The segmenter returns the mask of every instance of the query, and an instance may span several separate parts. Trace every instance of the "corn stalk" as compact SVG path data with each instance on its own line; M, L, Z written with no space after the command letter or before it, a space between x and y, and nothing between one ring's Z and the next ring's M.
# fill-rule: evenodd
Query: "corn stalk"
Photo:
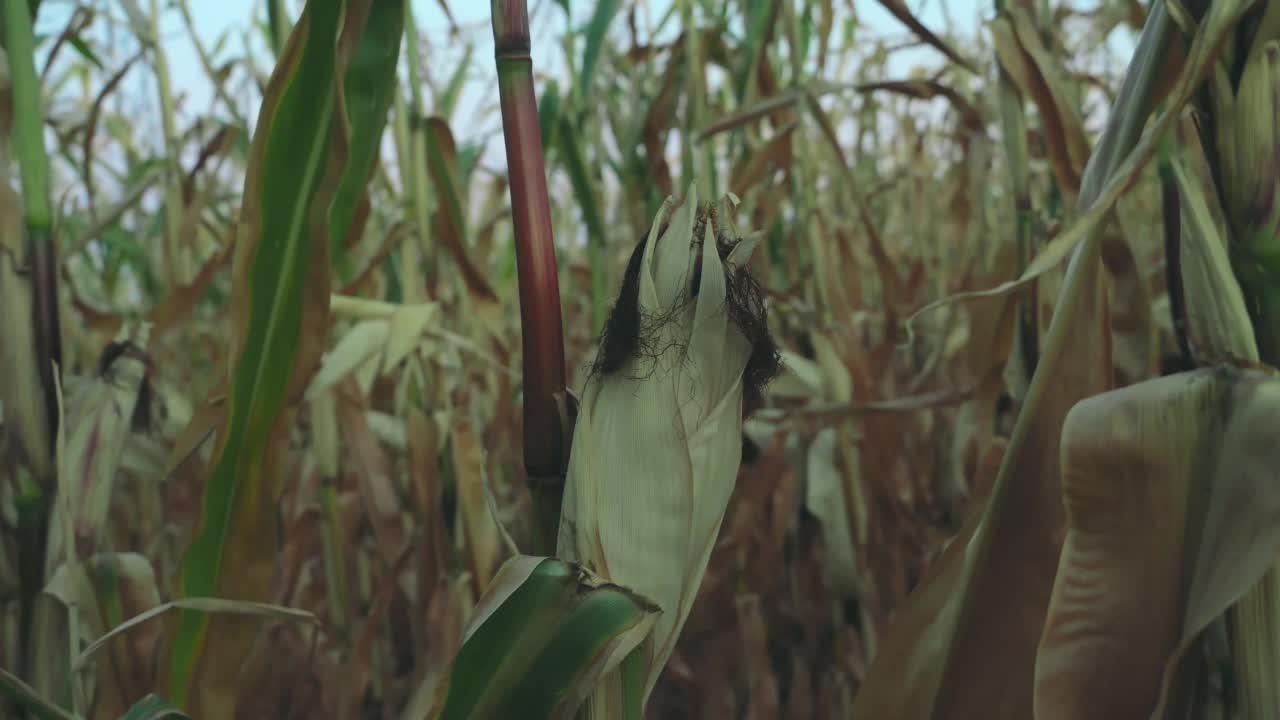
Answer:
M5 377L5 396L6 427L16 427L15 457L6 459L4 475L13 486L18 511L19 569L21 591L20 658L27 664L42 644L31 637L32 617L36 597L46 581L45 545L50 508L55 486L54 442L58 426L57 374L62 366L62 344L58 296L58 272L50 191L49 165L44 136L43 91L34 63L33 17L26 2L5 2L2 11L3 38L9 63L13 109L11 136L6 138L20 170L21 196L4 198L4 227L0 229L0 288L4 304L4 349L0 371ZM16 210L20 201L22 224L18 228Z
M534 506L534 554L554 554L573 426L573 402L566 390L563 329L558 277L539 119L533 81L528 11L524 0L493 0L491 7L504 136L510 173L510 189L519 279L524 385L523 428L524 462Z
M1225 209L1228 230L1224 241L1231 250L1232 266L1249 308L1258 347L1252 356L1273 367L1280 367L1280 235L1276 226L1276 198L1280 190L1280 168L1276 152L1280 140L1280 3L1263 3L1254 8L1224 44L1224 51L1199 98L1202 113L1201 140L1207 152L1220 207ZM1280 671L1280 564L1275 565L1227 614L1236 683L1233 703L1245 718L1261 718L1280 712L1280 692L1274 679Z

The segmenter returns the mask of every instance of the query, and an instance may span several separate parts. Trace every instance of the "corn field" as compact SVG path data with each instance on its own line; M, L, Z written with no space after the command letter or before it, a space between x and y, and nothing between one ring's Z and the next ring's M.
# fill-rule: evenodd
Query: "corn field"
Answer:
M931 720L1280 719L1280 3L1267 0L993 0L970 32L951 19L960 4L874 0L491 2L482 23L455 20L460 3L434 2L431 24L409 0L265 0L220 36L201 31L195 0L0 0L0 717L50 720L204 718ZM195 51L203 105L171 60L178 37Z

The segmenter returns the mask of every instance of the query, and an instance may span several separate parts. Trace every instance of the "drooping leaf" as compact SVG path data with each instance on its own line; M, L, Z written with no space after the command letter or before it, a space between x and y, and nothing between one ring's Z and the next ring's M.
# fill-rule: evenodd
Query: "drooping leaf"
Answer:
M75 608L80 632L84 638L95 642L130 618L151 610L160 603L159 590L151 564L146 558L135 553L100 553L74 564L63 563L54 573L44 592L56 598L68 609ZM151 685L160 627L152 626L105 644L108 650L96 663L97 690L93 708L95 717L114 716L125 711L131 702L145 694Z
M1074 408L1065 422L1062 444L1063 487L1068 523L1057 579L1036 660L1035 717L1050 720L1168 717L1155 709L1167 699L1182 656L1205 627L1244 595L1272 565L1280 543L1280 494L1275 469L1279 463L1276 425L1268 420L1280 412L1280 381L1273 371L1245 370L1222 365L1156 379L1087 399Z
M447 123L441 117L433 116L426 120L425 136L426 140L427 163L431 178L441 203L437 225L447 248L454 258L463 274L463 278L470 292L483 299L492 300L497 297L483 272L470 257L468 225L465 209L466 189L460 170L457 147L452 133Z
M1080 103L1067 89L1060 67L1044 47L1039 32L1023 6L1009 5L992 24L996 53L1002 68L1014 81L1023 95L1030 98L1036 105L1043 128L1043 137L1055 177L1060 185L1075 193L1079 190L1081 175L1089 154L1089 145L1080 111Z
M924 25L911 11L903 0L879 0L880 4L900 21L907 26L922 40L938 50L957 64L973 72L977 72L974 66L947 43Z
M75 715L41 697L35 689L7 670L0 668L0 695L18 704L38 720L78 720Z
M439 686L439 697L431 718L443 720L484 717L533 717L558 720L571 718L601 676L618 665L649 633L658 614L656 606L622 587L603 582L579 566L555 559L519 555L506 561L479 602L446 682Z
M135 704L119 720L190 720L190 716L180 711L167 701L152 693Z
M1107 308L1099 273L1100 238L1096 226L1154 149L1153 135L1138 139L1147 118L1166 91L1172 96L1157 122L1156 137L1170 125L1208 65L1212 49L1243 11L1242 3L1217 4L1197 33L1185 66L1176 28L1162 3L1153 9L1105 132L1083 173L1079 215L1070 230L1074 252L1041 356L985 509L972 517L898 613L893 626L870 669L854 708L854 718L932 719L982 717L1020 719L1032 716L1034 658L1052 591L1064 521L1057 457L1062 423L1076 402L1110 388L1111 362L1103 318ZM1019 591L1008 593L1008 577L1020 577ZM1040 273L1034 261L1018 282ZM1181 72L1170 78L1170 64ZM1055 248L1064 260L1068 249ZM1048 248L1036 260L1045 260Z
M1056 267L1073 254L1086 238L1094 237L1100 224L1154 156L1161 139L1172 128L1191 97L1213 66L1222 43L1250 6L1242 0L1212 3L1187 49L1169 35L1155 38L1160 44L1147 47L1140 43L1127 77L1134 81L1122 87L1116 106L1131 107L1136 111L1115 117L1116 132L1104 136L1091 155L1082 179L1081 208L1074 220L1041 249L1018 278L987 290L960 293L928 304L913 315L912 319L941 306L961 299L1005 294L1018 289ZM1163 3L1149 14L1144 40L1154 26L1167 28L1174 23ZM1147 116L1162 100L1164 104L1147 132L1142 133ZM1131 137L1125 144L1110 138Z
M248 601L228 600L220 598L188 597L159 605L132 617L118 625L86 647L74 662L73 669L78 670L90 661L107 643L123 634L129 633L149 622L174 611L262 619L279 620L317 624L317 618L310 612L282 606Z

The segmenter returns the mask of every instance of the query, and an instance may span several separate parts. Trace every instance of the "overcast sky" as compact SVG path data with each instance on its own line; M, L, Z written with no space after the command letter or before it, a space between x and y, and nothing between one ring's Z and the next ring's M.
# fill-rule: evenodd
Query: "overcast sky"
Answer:
M460 31L457 37L449 35L451 26L439 0L410 0L430 61L425 71L443 85L461 59L467 42L473 43L473 60L451 124L460 143L485 140L484 164L494 167L504 163L505 149L497 139L502 124L497 108L489 0L451 0L447 3ZM155 3L163 8L161 30L182 126L196 117L209 114L226 119L225 111L217 102L179 11L171 6L173 0L124 0L95 4L119 19L116 37L108 38L103 21L92 26L99 35L86 38L99 53L109 70L117 69L139 46L128 34L123 7L132 2L146 11ZM250 24L265 17L264 0L187 0L197 33L208 52L215 52L214 66L250 51L264 72L270 56L261 33ZM992 13L992 0L906 0L915 14L930 28L953 35L962 53L966 50L964 39L975 40ZM125 77L114 100L126 104L120 110L136 120L135 137L150 138L158 149L162 144L155 75L137 63ZM560 78L564 77L562 51L557 42L571 25L558 3L551 0L531 0L534 70ZM858 38L886 38L896 42L912 40L911 32L874 0L855 0L860 23L856 30ZM916 66L937 67L947 61L933 48L921 45L892 53L886 73L892 78L906 77ZM36 32L53 36L62 30L75 3L65 0L43 0ZM653 25L670 7L671 0L640 0L637 24L642 28ZM257 99L242 71L235 76L246 93L235 96L252 122ZM570 0L574 28L579 28L590 18L596 0ZM86 91L73 83L59 93L63 100L83 109L83 99L73 97ZM1112 37L1112 47L1133 47L1126 30ZM294 13L302 6L301 0L285 0ZM59 65L69 60L72 54L64 50ZM1082 6L1092 6L1097 0L1080 0ZM836 2L837 9L844 13L845 4Z
M245 33L252 18L263 18L263 0L188 0L195 26L207 50L212 50L222 36L226 38L214 63L244 53L246 39L250 42L260 63L269 56L258 32ZM212 90L177 9L163 10L161 29L175 95L183 98L183 115L189 117L204 112L214 102ZM447 4L465 39L475 43L471 79L463 98L459 117L467 118L466 108L474 109L493 100L488 91L493 79L493 46L489 26L489 0L452 1ZM924 0L910 3L924 23L939 30L948 29L973 38L990 9L990 1L966 0ZM449 37L450 24L439 0L412 0L414 15L431 48L431 57L440 61L433 74L440 78L459 61L465 43ZM533 57L536 69L553 73L562 65L556 41L569 25L561 7L549 0L530 0L534 33ZM865 36L907 37L908 31L874 0L858 0L857 9ZM37 26L38 33L55 34L62 29L74 4L63 0L44 0ZM125 80L125 88L154 109L155 81L152 74L133 70ZM915 65L941 61L936 52L922 47L896 53L891 60L904 75ZM645 13L655 21L669 8L670 0L641 0L641 25ZM587 21L596 3L587 0L570 0L575 24ZM124 18L120 3L104 3L114 15ZM133 0L146 11L151 0ZM120 43L130 54L137 46L132 43ZM300 7L300 2L286 2L290 8ZM170 4L167 0L159 1L161 8ZM113 66L106 56L103 63ZM105 35L98 40L106 45ZM116 64L125 57L115 57Z

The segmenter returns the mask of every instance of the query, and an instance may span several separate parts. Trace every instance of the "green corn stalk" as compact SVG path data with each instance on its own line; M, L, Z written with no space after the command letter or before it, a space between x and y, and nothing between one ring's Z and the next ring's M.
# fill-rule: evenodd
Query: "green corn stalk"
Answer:
M160 28L161 9L158 0L151 0L147 26L140 25L141 18L135 18L135 31L143 45L150 49L155 74L162 122L165 152L164 161L167 167L164 195L164 249L169 283L172 288L187 284L190 276L186 251L182 243L181 229L183 205L180 187L181 169L179 165L180 152L168 58L161 41Z
M400 166L406 189L410 196L419 240L420 256L425 265L425 283L423 289L428 285L434 286L437 270L437 253L432 241L426 132L424 127L425 113L421 91L423 80L418 40L418 29L411 6L406 6L405 34L410 95L406 105L402 92L397 93L397 123L403 123L403 128L396 131L404 136L404 142L400 147ZM426 295L416 296L424 290L416 288L407 296L415 302L426 299ZM416 259L410 277L417 277Z
M13 468L10 481L16 483L21 588L19 646L24 663L42 644L30 636L35 598L45 582L45 548L50 501L55 486L53 438L57 436L58 410L56 369L62 366L62 344L58 305L58 274L55 253L48 159L44 141L42 88L34 63L33 11L26 2L5 2L0 17L10 68L13 111L10 145L20 170L22 219L21 240L13 225L0 229L0 243L18 251L7 256L0 279L5 299L5 343L10 346L2 370L16 373L6 379L21 391L10 395L16 416L11 424L17 427L18 443L26 466ZM16 314L29 307L29 316Z

